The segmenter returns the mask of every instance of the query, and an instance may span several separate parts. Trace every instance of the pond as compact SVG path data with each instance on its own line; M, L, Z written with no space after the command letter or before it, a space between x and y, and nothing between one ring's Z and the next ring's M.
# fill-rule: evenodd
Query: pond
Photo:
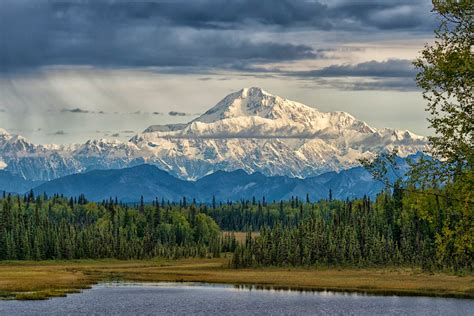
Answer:
M195 283L105 283L96 285L91 289L78 294L72 294L64 298L55 298L44 301L0 301L0 315L76 315L80 314L111 315L335 315L461 315L474 315L474 300L446 298L388 296L379 296L348 293L322 292L305 292L281 290L260 290L229 285L215 285Z

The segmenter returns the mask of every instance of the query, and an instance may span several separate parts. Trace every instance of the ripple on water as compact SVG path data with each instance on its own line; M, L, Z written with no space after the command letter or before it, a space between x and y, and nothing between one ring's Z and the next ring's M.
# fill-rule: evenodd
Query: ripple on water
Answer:
M331 314L348 315L474 315L474 300L446 298L389 296L379 296L350 293L320 292L306 292L275 289L271 290L263 290L250 287L193 283L102 283L80 294L72 294L65 298L55 298L45 301L0 301L0 315L77 315L81 314L130 315L326 315Z

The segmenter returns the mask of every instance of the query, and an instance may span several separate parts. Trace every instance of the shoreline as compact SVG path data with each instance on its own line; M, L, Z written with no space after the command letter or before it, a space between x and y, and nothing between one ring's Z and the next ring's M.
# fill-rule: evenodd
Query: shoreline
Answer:
M39 300L55 297L63 297L71 293L78 293L95 285L106 282L126 282L149 283L171 282L176 283L201 283L226 285L261 290L282 290L316 292L354 293L364 295L403 296L419 296L474 299L474 274L459 276L443 273L427 273L417 269L399 268L344 268L340 267L328 268L280 268L274 267L266 268L234 269L227 267L228 259L217 258L215 259L193 259L171 260L160 259L144 260L114 260L110 259L96 260L48 261L33 262L29 261L18 261L0 262L0 299Z

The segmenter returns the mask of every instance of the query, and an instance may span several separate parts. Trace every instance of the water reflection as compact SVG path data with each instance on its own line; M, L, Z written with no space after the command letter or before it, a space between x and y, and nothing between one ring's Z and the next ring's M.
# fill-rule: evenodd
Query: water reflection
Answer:
M251 291L253 290L283 293L287 293L289 294L293 293L297 293L301 294L308 293L325 296L332 296L336 295L353 297L374 295L367 292L350 292L343 290L339 291L333 290L328 290L324 288L320 289L311 288L291 287L283 287L271 285L260 285L242 284L238 284L233 287L238 290Z
M425 315L471 315L474 308L474 300L444 298L381 296L300 289L291 289L267 286L210 284L200 283L130 283L112 282L99 284L80 294L72 294L65 298L55 298L45 301L0 301L0 315L79 315L83 314L148 315L289 315L326 315L330 314L347 315L404 315L408 314Z

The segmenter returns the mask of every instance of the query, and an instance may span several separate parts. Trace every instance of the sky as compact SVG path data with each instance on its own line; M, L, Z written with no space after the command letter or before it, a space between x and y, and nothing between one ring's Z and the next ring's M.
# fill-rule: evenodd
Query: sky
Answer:
M244 87L258 86L271 93L312 106L322 111L345 111L375 127L388 127L412 131L421 135L429 135L424 102L414 80L416 73L412 63L426 44L432 42L437 21L431 10L430 0L128 0L0 0L0 126L11 133L23 135L36 143L67 143L82 142L92 138L115 138L125 140L154 124L187 122L209 109L228 94Z

